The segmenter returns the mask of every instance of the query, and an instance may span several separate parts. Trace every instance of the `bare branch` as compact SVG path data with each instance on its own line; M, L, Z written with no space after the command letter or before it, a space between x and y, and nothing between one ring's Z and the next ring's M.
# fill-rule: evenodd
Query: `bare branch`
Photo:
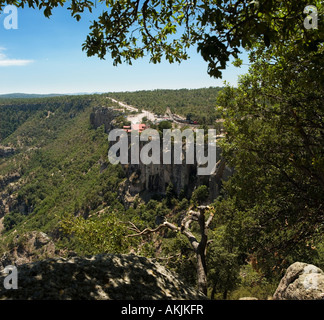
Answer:
M152 233L154 233L160 230L165 227L170 229L176 232L179 231L179 228L176 226L166 221L166 222L160 225L156 228L155 229L147 228L140 232L140 230L136 227L135 226L136 230L133 229L135 228L131 228L132 231L136 231L138 233L129 235L125 236L127 237L133 237L137 236L146 235Z
M208 228L213 219L214 215L214 214L215 213L211 212L206 222L206 228Z
M135 224L130 221L128 223L133 227L129 228L130 230L140 233L141 231L137 228Z
M156 232L164 228L168 228L176 232L180 232L187 237L196 255L197 263L197 267L198 289L206 294L207 292L207 277L206 254L207 246L212 241L208 241L207 230L209 225L213 218L214 214L215 213L211 212L206 222L205 217L205 212L211 208L208 206L198 206L198 212L190 209L187 214L182 220L180 227L166 221L154 229L147 228L140 232L138 228L134 224L130 222L131 226L132 226L131 230L136 231L136 234L129 235L126 237L133 237L143 235L145 235ZM201 236L200 242L190 230L190 226L193 221L197 221L199 223ZM163 260L167 260L171 259L176 256L165 258L160 258Z

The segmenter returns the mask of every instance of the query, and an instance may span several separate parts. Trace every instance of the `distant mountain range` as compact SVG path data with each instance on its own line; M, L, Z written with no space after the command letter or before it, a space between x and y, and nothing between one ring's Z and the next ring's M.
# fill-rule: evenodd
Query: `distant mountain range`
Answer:
M24 98L22 99L31 98L39 98L54 97L63 96L70 95L68 96L75 95L80 95L97 94L101 94L96 92L97 93L79 93L53 94L34 94L18 93L4 94L0 94L0 99L17 98Z
M0 94L0 99L3 98L35 98L50 97L61 96L65 94L33 94L17 93L13 93L11 94Z

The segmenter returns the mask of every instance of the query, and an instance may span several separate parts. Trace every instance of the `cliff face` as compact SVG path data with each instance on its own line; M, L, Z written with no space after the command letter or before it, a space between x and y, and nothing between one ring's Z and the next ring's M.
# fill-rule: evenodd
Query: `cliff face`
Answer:
M19 266L26 263L29 263L40 260L45 258L54 257L57 253L54 242L44 233L36 231L31 231L21 235L17 234L14 238L10 246L10 250L6 251L0 258L0 267L4 268L8 265L12 265Z
M172 183L175 191L178 195L182 190L188 197L199 185L206 185L209 189L209 202L213 201L219 194L223 180L227 180L232 173L232 169L221 163L221 167L219 171L208 176L197 175L197 162L189 165L185 163L185 153L183 149L183 164L173 164L173 156L171 164L163 164L162 158L163 154L163 146L161 142L160 149L161 160L159 164L144 165L143 163L135 164L131 164L123 165L127 178L121 186L120 191L120 198L126 206L130 205L139 194L145 200L149 200L152 195L157 194L164 195L169 184ZM99 107L94 109L90 117L92 127L97 128L103 125L105 126L105 132L107 133L114 128L113 124L116 114L112 108ZM216 162L220 160L221 149L217 147L216 155L217 153ZM140 150L145 143L140 142Z
M97 128L103 125L104 125L105 131L107 133L114 128L113 127L112 121L118 116L118 113L111 108L105 107L95 107L90 115L90 123L93 128Z
M197 175L197 164L191 164L189 165L184 163L182 164L155 164L145 165L142 163L135 165L132 164L124 166L127 178L121 187L121 194L125 202L133 202L137 194L141 194L144 199L147 200L154 194L160 194L165 195L168 185L172 182L175 192L179 195L182 190L186 196L190 196L195 189L201 185L206 185L209 190L209 201L212 201L219 195L222 184L222 180L227 180L232 173L231 169L224 165L224 163L220 163L221 168L218 172L208 176ZM221 152L218 148L218 154Z

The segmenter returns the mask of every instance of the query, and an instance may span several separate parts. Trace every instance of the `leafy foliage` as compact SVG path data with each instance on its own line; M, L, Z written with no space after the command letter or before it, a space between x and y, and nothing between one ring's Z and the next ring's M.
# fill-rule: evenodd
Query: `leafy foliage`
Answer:
M158 63L164 58L171 63L180 62L189 58L188 49L193 46L197 47L203 58L208 64L208 73L213 77L222 77L222 71L231 58L238 58L241 48L248 49L259 43L269 46L275 44L281 45L298 34L297 49L305 47L316 51L316 45L323 35L322 20L318 29L311 33L298 32L303 28L303 23L305 18L304 9L309 3L305 0L296 1L262 0L255 1L245 0L232 1L228 0L210 0L191 1L181 0L171 1L149 0L141 1L127 0L123 1L109 0L99 0L96 6L103 8L98 18L92 22L89 34L84 42L83 47L88 56L97 56L103 60L109 53L115 66L124 62L131 64L133 60L149 55L151 63ZM6 3L14 3L22 8L26 5L44 10L44 16L49 17L52 13L52 9L65 4L67 0L57 0L46 2L40 1L20 0L18 1L1 1L0 8ZM83 11L87 9L91 12L94 4L87 0L77 1L73 0L68 8L75 19L80 21ZM322 8L320 0L312 2L318 9Z
M225 128L227 135L226 140L222 143L223 153L229 164L235 167L235 175L227 186L229 196L239 210L244 211L249 219L244 231L249 243L249 251L257 254L259 265L264 267L270 275L276 266L281 270L294 260L307 257L310 261L314 253L312 249L323 233L324 166L323 139L323 95L323 45L318 52L298 51L295 38L286 44L285 52L281 52L281 47L259 48L252 53L251 58L254 62L248 74L241 78L239 88L228 88L219 96L226 116Z
M210 288L215 293L238 298L242 293L265 298L272 286L268 279L272 279L293 261L301 259L323 263L324 135L323 116L323 22L320 18L318 29L306 30L303 26L307 1L250 0L184 1L127 0L123 1L99 1L105 8L97 20L93 21L83 47L89 56L96 55L102 59L110 53L115 65L149 55L151 62L158 63L164 57L171 63L188 59L188 48L195 45L208 65L208 74L218 78L232 57L235 65L240 66L239 52L242 48L250 50L251 73L242 77L238 88L226 88L215 103L219 89L205 89L201 97L199 90L155 91L128 93L111 93L109 96L162 115L168 106L172 112L203 124L213 124L221 116L215 104L221 105L225 119L226 138L221 145L227 164L235 168L235 175L225 186L222 198L215 203L217 217L209 235L212 240L207 258ZM166 198L144 204L138 201L133 208L125 209L118 200L118 187L124 176L121 167L101 166L107 151L106 137L102 128L90 131L88 120L90 108L98 103L106 105L108 100L100 96L29 102L22 107L17 101L1 104L0 109L1 120L0 137L3 143L18 148L21 152L6 160L0 159L0 174L18 171L24 183L8 190L17 202L4 220L6 236L13 230L36 229L54 232L60 219L79 252L98 252L103 251L124 252L131 247L123 240L126 230L120 221L132 220L138 227L155 226L157 219L167 217L176 224L180 221L188 207L190 199L175 196L170 185ZM150 237L137 246L137 251L156 257L163 251L166 264L195 283L192 276L193 254L183 237L167 232L156 238ZM6 3L42 8L48 18L54 7L66 4L65 0L45 1L0 1L0 8ZM85 9L92 9L93 3L87 0L73 1L69 8L72 16L78 20ZM191 201L194 206L205 199L208 190L202 187L196 190ZM314 4L321 15L323 11L323 4L316 0ZM98 214L105 208L109 208L109 216ZM193 228L195 237L199 232Z
M196 205L201 204L207 200L209 195L209 191L207 186L206 185L202 185L196 188L193 192L191 198L192 203Z
M136 243L136 240L130 240L126 239L127 231L126 225L122 224L121 222L114 213L110 213L99 216L95 216L85 219L82 217L67 217L62 220L60 225L62 230L64 233L73 235L73 239L76 243L75 246L77 249L79 254L88 254L113 253L128 253L131 243Z

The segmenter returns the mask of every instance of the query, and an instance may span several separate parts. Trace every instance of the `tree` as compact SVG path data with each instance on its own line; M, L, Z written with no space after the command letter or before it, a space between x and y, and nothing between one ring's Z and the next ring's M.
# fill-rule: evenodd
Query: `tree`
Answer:
M67 216L63 217L60 223L60 227L62 232L73 240L77 242L77 250L83 254L97 254L105 252L112 253L125 253L129 251L129 247L135 243L126 237L128 230L125 225L116 217L115 213L104 213L103 217L95 216L85 219L83 217Z
M159 131L163 132L164 128L165 130L169 129L172 129L172 122L168 121L161 121L158 126Z
M215 214L210 209L212 209L207 206L199 206L197 211L189 210L186 216L182 219L180 227L174 224L167 221L164 222L154 229L147 228L141 231L132 223L130 229L136 232L126 237L132 237L146 235L152 233L157 232L163 228L168 228L175 232L180 232L187 237L196 256L196 270L197 276L198 290L206 295L207 295L207 276L206 253L208 241L208 229L211 222ZM193 222L198 222L199 226L200 234L200 241L198 238L190 229L190 227ZM205 215L208 211L210 211L207 220Z
M239 271L241 266L239 262L238 255L236 250L229 242L223 234L225 235L224 226L222 226L212 231L212 235L210 237L211 242L208 248L207 263L209 267L208 274L208 281L212 289L211 294L211 299L213 299L216 292L222 292L222 298L226 301L228 293L236 287L239 281L238 279Z
M131 64L133 60L149 54L151 62L156 63L160 62L163 56L171 63L178 62L188 59L188 49L195 45L208 65L208 73L212 76L221 77L221 70L225 68L230 58L237 58L241 48L249 49L259 42L269 46L275 43L282 44L287 40L296 35L303 27L306 16L304 9L309 4L307 0L289 0L285 1L273 0L211 0L192 1L184 0L127 0L123 1L113 0L98 0L98 6L102 6L104 10L97 20L93 21L83 47L89 57L96 55L103 60L109 52L115 65L125 62ZM46 2L38 0L8 0L0 2L0 10L6 4L14 4L20 7L28 6L43 9L46 17L52 16L52 8L66 4L67 0L55 0ZM316 51L318 42L323 31L320 20L318 31L299 33L300 39L299 47L306 46ZM68 9L76 20L80 20L83 12L87 9L91 11L94 5L90 0L72 0ZM322 7L320 0L312 1L320 11Z
M268 274L273 273L275 266L283 268L293 261L310 255L315 244L323 236L324 216L323 206L324 192L324 127L323 123L324 113L324 78L323 43L317 52L304 50L300 51L297 44L299 38L292 38L285 46L284 52L280 46L268 48L260 47L251 56L253 63L249 74L242 77L238 89L228 87L221 95L219 102L224 106L226 138L221 144L223 155L229 164L235 168L235 174L226 188L229 201L234 201L237 209L245 212L246 220L244 232L248 241L248 251L257 255L259 264L267 270Z
M208 199L209 193L208 187L205 185L200 185L193 191L191 199L192 203L196 205L200 203L204 202Z

